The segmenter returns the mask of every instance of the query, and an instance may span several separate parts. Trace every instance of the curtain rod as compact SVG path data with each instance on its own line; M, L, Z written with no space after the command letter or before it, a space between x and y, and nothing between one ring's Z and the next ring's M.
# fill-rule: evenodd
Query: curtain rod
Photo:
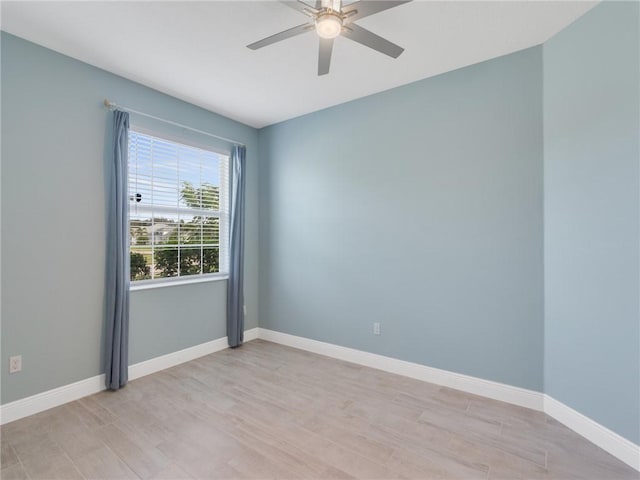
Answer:
M244 143L201 130L176 122L162 118L126 107L112 102L105 98L104 102L104 106L110 110L120 109L131 113L143 116L182 128L221 140L240 146L246 146Z

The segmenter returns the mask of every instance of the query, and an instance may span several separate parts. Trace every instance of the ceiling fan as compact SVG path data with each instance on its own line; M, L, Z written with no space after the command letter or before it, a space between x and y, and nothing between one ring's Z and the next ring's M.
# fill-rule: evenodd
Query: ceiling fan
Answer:
M407 3L412 0L361 0L342 6L342 0L316 0L314 8L301 0L280 2L311 18L307 22L247 45L250 49L255 50L292 37L315 30L319 37L318 75L326 75L329 71L334 39L340 35L394 58L398 57L405 49L354 23L355 21L382 11Z

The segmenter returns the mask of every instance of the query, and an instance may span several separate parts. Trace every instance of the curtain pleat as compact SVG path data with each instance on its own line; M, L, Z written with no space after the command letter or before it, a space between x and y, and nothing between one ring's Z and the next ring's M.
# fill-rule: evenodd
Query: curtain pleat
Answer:
M244 303L243 280L244 252L244 222L245 172L246 147L237 145L233 147L231 158L231 203L229 265L229 276L227 294L227 333L229 346L233 348L239 346L243 343L244 323Z
M109 204L107 254L106 305L106 348L105 371L107 389L117 390L127 384L128 378L129 299L129 262L128 201L127 182L129 113L116 110L113 114L113 163L111 167L112 179L108 198Z

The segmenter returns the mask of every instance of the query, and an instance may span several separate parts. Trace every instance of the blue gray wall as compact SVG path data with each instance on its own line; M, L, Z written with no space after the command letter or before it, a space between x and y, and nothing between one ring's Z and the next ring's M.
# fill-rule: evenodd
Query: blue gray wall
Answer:
M544 84L545 316L545 392L636 443L640 443L640 314L639 310L640 120L639 34L640 6L637 2L603 2L544 45Z
M7 34L2 33L2 200L2 404L102 373L105 248L106 183L105 148L112 116L101 106L104 98L246 143L248 148L246 242L246 278L247 328L256 327L258 306L257 139L256 130ZM130 360L134 363L225 336L225 308L226 280L212 283L171 287L132 292ZM8 356L23 355L23 372L8 376ZM132 117L132 123L142 123L144 119ZM187 132L173 132L176 137Z
M543 325L542 50L538 47L438 76L272 126L260 131L260 326L267 328L540 391L543 386ZM382 336L372 335L372 322L381 322Z

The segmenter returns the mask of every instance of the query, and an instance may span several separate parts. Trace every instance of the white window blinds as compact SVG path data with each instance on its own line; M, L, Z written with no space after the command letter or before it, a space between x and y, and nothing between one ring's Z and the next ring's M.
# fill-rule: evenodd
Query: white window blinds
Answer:
M129 172L128 176L131 281L153 280L227 272L228 215L229 157L219 153L152 136L132 129L129 135Z

